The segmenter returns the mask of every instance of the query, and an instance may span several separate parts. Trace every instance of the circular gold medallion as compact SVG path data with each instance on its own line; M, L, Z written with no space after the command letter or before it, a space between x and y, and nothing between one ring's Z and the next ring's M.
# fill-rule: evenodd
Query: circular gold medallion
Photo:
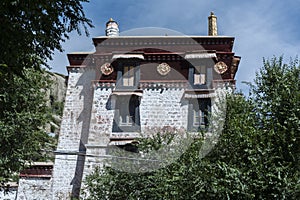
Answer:
M214 69L218 74L222 74L226 72L228 70L228 66L223 62L221 61L219 62L214 65Z
M157 72L161 75L165 76L166 75L171 71L171 67L166 63L162 63L158 65L157 68Z
M106 75L110 75L114 70L110 63L104 63L100 68L100 69L102 73L102 74Z

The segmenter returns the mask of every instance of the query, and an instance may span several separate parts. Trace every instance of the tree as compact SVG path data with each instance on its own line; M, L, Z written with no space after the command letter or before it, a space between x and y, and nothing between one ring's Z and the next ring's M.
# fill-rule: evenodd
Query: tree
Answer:
M43 128L49 117L49 111L46 105L45 94L45 90L49 86L48 81L41 67L46 64L47 60L52 58L52 54L56 50L62 51L61 43L68 39L69 32L76 31L81 35L81 28L84 28L86 35L88 35L87 27L92 27L91 21L85 17L83 10L82 3L89 1L87 0L57 0L40 1L36 0L26 1L17 0L13 1L9 0L3 0L0 4L0 113L0 182L2 183L8 180L14 173L18 173L26 164L41 158L44 155L40 152L45 146L49 139Z
M248 99L241 95L235 94L227 97L226 123L218 143L212 151L203 159L199 159L199 151L203 143L201 139L195 141L185 153L175 162L168 166L152 172L144 173L125 173L109 167L102 169L96 169L86 180L88 199L193 199L299 199L300 193L300 185L299 162L300 154L299 150L300 118L299 114L300 90L300 67L297 60L293 61L288 65L282 63L282 58L274 58L269 61L264 59L263 66L257 75L251 90L251 94Z
M46 64L47 59L51 59L54 50L62 51L61 43L68 39L68 33L75 30L80 34L81 24L88 35L87 26L92 27L91 21L86 18L81 4L84 2L88 2L88 0L55 0L41 1L37 0L25 1L17 0L13 1L9 0L1 0L0 7L0 74L7 76L7 73L11 73L22 74L23 69L28 68L40 69L41 64Z
M46 133L44 129L45 124L51 119L51 114L45 98L45 90L49 87L50 83L46 73L27 68L24 72L24 77L20 77L14 74L12 81L6 82L4 86L0 88L0 152L0 182L4 183L16 173L31 162L41 159L46 156L43 151L50 142L51 138Z
M191 145L185 153L175 162L165 167L152 172L142 173L130 173L122 172L108 166L103 170L97 168L86 180L86 193L89 194L88 199L161 199L225 199L227 195L233 197L237 196L236 192L238 187L242 187L241 183L238 181L240 172L236 165L239 165L247 155L244 155L244 149L248 142L243 135L248 126L253 123L252 119L248 118L247 114L251 113L252 107L242 96L234 96L228 97L227 104L228 111L226 117L227 125L221 138L215 149L202 160L199 156L203 140L198 138ZM143 151L145 146L149 148L149 139L142 139L139 144L139 149ZM157 147L161 140L156 137L152 142L152 146ZM234 123L235 129L228 130Z
M257 182L264 182L261 188L259 184L253 186L257 192L263 194L268 193L270 198L295 199L300 197L300 146L300 68L299 59L291 60L289 64L283 63L283 57L275 58L268 60L264 60L264 65L256 76L255 84L252 88L251 100L255 103L255 112L258 113L258 128L262 134L259 137L257 152L260 150L260 165L255 165L257 173L259 170L263 172L258 178Z

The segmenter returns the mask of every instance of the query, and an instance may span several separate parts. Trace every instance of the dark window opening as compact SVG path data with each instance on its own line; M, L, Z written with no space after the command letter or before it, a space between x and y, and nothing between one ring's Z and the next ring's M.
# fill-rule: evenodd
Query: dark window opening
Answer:
M116 101L113 128L113 132L127 132L140 131L140 124L139 111L140 99L138 96L134 95L126 95L122 96L118 96Z
M191 131L197 131L204 130L208 127L209 121L209 114L211 111L211 99L207 98L202 98L204 99L194 99L190 100L189 106L188 121L188 130Z
M136 145L129 143L128 144L122 145L118 145L117 147L129 152L138 153L139 153L138 147Z

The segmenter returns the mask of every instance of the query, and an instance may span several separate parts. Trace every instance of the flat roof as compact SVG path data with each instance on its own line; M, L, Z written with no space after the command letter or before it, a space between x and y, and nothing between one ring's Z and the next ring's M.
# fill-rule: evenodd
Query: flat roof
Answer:
M71 53L67 53L70 54L92 54L96 52L69 52Z
M207 36L191 35L187 35L171 36L154 36L148 35L150 36L103 36L93 37L96 39L111 39L118 38L122 39L131 38L201 38L205 39L212 38L235 38L232 36L221 36L223 35L217 36L213 36L205 35Z

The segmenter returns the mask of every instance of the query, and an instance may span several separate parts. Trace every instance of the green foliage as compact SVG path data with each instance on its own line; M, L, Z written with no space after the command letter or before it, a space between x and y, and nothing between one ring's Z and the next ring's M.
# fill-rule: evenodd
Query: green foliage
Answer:
M27 1L17 0L13 1L9 0L2 0L0 4L0 17L1 21L0 26L0 76L9 73L21 74L24 68L30 68L32 67L38 70L41 64L45 64L47 59L51 59L54 50L62 51L61 43L65 41L68 37L68 33L75 30L79 33L82 25L88 35L87 26L92 27L90 20L86 18L81 4L84 2L88 2L88 0L53 0L43 1L35 0Z
M24 70L24 77L20 77L16 75L2 80L2 86L0 89L0 168L0 181L3 182L7 181L14 173L18 173L25 165L33 161L37 161L42 159L46 159L42 149L49 148L47 144L51 143L51 139L43 129L50 116L50 110L46 104L45 95L45 89L40 88L48 88L50 83L46 73L45 73L31 69Z
M300 196L300 178L299 174L300 168L300 145L299 141L300 133L300 67L298 58L292 61L288 64L283 64L283 57L277 58L274 57L270 60L264 60L264 65L257 75L255 85L252 89L252 93L251 100L255 103L256 113L259 113L258 118L258 128L261 133L258 143L259 148L258 151L261 152L261 160L262 164L256 166L257 171L260 170L264 173L258 179L266 183L260 191L269 193L271 197L289 198L293 197Z
M217 145L205 158L200 159L199 152L204 142L200 139L195 140L188 149L176 162L152 172L140 173L128 173L117 170L108 166L103 169L97 168L91 175L86 178L86 198L91 200L98 199L300 199L300 176L299 171L300 145L299 141L300 127L300 67L297 60L293 61L288 65L282 64L282 58L274 58L269 61L264 60L264 64L257 76L251 90L252 94L248 99L240 95L230 95L227 99L226 123ZM146 147L142 141L140 149L147 148L159 148L161 138L159 134L153 142L146 138Z
M55 50L63 51L61 43L68 39L69 33L75 30L80 34L81 27L83 27L87 35L87 27L92 27L91 21L85 17L83 10L82 3L89 1L87 0L55 0L41 1L35 0L27 1L17 0L13 1L9 0L1 0L0 7L0 151L0 182L3 183L25 166L25 163L38 160L45 156L42 152L43 149L50 148L53 141L49 142L50 139L42 129L50 117L48 107L46 106L45 93L45 89L49 87L48 79L41 69L42 64L47 66L46 62L52 55ZM56 114L61 114L62 105L58 104L54 106Z

